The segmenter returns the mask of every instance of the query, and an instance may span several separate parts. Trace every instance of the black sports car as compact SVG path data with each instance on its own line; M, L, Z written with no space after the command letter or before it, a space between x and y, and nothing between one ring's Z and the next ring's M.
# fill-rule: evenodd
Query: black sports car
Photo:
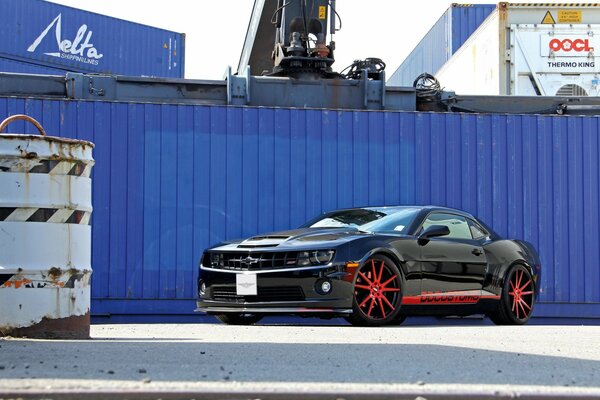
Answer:
M292 314L328 318L341 315L354 325L371 326L400 323L409 315L455 315L486 314L495 324L525 324L529 319L539 290L540 262L536 250L528 242L503 239L484 223L466 212L436 206L399 206L395 207L370 207L340 210L323 214L298 229L250 237L245 240L223 243L206 250L200 264L198 310L214 315L221 321L230 324L252 324L267 314Z

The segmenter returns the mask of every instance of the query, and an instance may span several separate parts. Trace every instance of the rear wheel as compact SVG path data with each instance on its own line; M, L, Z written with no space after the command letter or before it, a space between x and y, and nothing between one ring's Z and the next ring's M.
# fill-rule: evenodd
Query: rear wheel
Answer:
M402 276L396 264L386 256L380 255L374 255L363 264L358 271L354 288L353 303L353 314L346 318L351 324L359 326L379 326L393 323L397 320L396 325L404 320L397 317L400 310L402 295Z
M534 284L532 276L528 269L521 265L515 265L509 272L506 277L497 310L488 316L496 325L521 325L527 323L531 316L533 310L534 296Z
M214 314L215 318L224 323L230 325L251 325L261 320L263 316L256 314L247 314L229 313L224 314Z

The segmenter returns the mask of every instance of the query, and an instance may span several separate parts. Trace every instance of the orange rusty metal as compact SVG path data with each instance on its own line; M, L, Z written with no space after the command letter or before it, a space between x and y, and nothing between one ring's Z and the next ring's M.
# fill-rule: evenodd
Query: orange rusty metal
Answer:
M22 286L27 285L32 283L32 281L26 278L15 280L10 280L6 282L1 286L4 287L13 287L17 289L21 287Z
M90 312L83 315L66 317L58 319L43 318L40 322L27 327L15 328L0 327L0 336L24 337L38 339L90 339Z
M46 132L42 126L38 121L31 117L26 115L20 114L16 114L5 119L0 125L0 133L2 133L7 126L12 122L18 120L23 120L29 122L34 125L42 136L46 136Z

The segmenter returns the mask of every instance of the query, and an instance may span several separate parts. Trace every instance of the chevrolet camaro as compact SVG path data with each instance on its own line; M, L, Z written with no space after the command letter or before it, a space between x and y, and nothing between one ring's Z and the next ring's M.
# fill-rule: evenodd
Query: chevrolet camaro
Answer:
M344 316L352 325L373 326L402 323L408 315L464 316L475 314L487 315L495 324L525 324L530 318L539 289L541 266L537 252L527 241L503 239L482 221L470 214L459 210L433 206L392 206L355 208L328 212L308 222L298 229L260 235L241 240L222 243L206 250L202 257L199 268L197 311L207 313L228 324L253 324L266 315L283 314L329 318Z

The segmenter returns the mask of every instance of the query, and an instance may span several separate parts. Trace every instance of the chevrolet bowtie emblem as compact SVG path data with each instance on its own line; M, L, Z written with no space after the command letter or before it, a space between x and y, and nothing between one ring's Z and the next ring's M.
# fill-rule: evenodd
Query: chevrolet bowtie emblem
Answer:
M244 259L242 259L240 260L241 264L246 266L249 267L254 266L252 265L258 264L259 260L258 258L254 258L249 256Z

